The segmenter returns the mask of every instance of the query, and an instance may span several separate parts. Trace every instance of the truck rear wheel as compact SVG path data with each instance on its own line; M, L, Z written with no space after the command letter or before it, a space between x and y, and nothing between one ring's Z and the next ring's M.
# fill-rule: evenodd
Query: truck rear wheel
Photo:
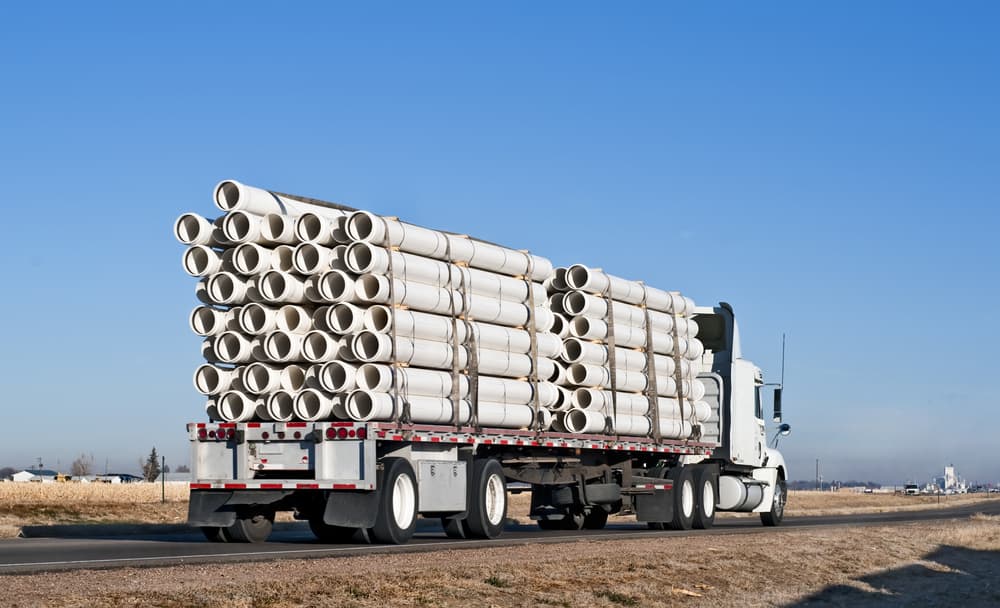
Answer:
M763 525L771 527L780 525L783 519L787 496L786 480L779 476L775 487L770 511L760 513L760 517Z
M673 480L674 508L670 528L674 530L690 530L692 526L695 512L698 507L697 494L694 476L690 467L679 467Z
M403 458L388 458L383 461L383 469L379 477L379 498L375 524L370 530L372 537L379 542L389 544L404 544L412 538L416 527L418 500L418 490L412 466Z
M274 511L250 511L248 512L238 513L236 521L226 529L225 535L233 542L246 543L261 543L266 541L273 529Z
M700 469L696 475L697 503L692 523L693 527L697 529L710 529L714 523L716 511L716 478L712 468L705 467Z
M473 466L472 489L466 522L468 534L473 538L496 538L502 533L507 511L507 496L505 478L502 467L496 459L476 460Z
M605 509L599 506L595 506L584 516L583 528L597 530L605 528L609 514Z

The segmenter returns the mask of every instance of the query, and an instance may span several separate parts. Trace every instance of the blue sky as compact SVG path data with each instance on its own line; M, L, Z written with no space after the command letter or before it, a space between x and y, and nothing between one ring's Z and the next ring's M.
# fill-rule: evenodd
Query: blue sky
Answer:
M171 237L172 220L187 209L211 215L210 188L224 178L345 203L531 250L562 264L581 262L689 294L702 304L731 301L741 323L745 354L776 379L782 331L788 334L786 417L795 430L782 444L796 478L811 478L820 457L825 478L925 479L951 461L969 478L1000 481L1000 399L992 386L997 325L1000 174L1000 10L992 3L637 3L624 6L578 2L481 4L192 4L155 8L133 4L6 6L0 10L0 178L3 188L5 297L0 300L6 344L0 374L4 426L0 465L62 464L84 452L128 470L154 445L174 464L188 460L184 422L201 417L201 401L190 385L200 341L186 329L194 283L180 268L181 247Z

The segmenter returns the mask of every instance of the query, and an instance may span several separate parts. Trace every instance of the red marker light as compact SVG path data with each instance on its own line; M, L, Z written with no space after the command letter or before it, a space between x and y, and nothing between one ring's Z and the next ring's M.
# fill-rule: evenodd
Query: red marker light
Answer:
M358 439L365 439L366 437L366 429L362 428L358 428L360 429L357 429L356 435Z
M335 429L331 427L326 429L325 434L326 438L331 440L335 438L336 433Z
M346 439L348 435L347 429L343 427L340 427L337 431L337 435L339 439Z

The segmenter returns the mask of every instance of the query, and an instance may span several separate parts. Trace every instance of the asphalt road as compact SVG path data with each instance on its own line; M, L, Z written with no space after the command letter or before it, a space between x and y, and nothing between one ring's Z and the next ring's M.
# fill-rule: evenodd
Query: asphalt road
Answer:
M540 531L534 526L509 526L500 538L487 541L451 540L438 527L422 526L410 544L399 546L371 545L362 543L329 545L319 544L304 525L290 525L276 530L267 544L224 544L207 542L197 530L171 534L155 534L85 538L31 538L0 541L0 575L89 568L110 568L132 566L156 566L216 562L240 562L295 558L327 557L516 545L530 543L556 543L580 540L608 540L700 535L715 535L762 532L758 518L719 519L713 529L693 531L649 531L643 524L611 525L600 531ZM978 512L1000 515L1000 500L944 509L838 516L788 517L780 528L767 530L876 525L944 520L965 517Z

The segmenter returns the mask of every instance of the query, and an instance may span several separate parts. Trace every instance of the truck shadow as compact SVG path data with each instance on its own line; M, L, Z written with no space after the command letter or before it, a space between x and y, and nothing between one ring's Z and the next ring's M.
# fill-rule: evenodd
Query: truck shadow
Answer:
M985 551L944 545L922 557L923 562L856 578L857 585L834 585L788 606L810 606L959 606L963 608L1000 606L1000 551Z

